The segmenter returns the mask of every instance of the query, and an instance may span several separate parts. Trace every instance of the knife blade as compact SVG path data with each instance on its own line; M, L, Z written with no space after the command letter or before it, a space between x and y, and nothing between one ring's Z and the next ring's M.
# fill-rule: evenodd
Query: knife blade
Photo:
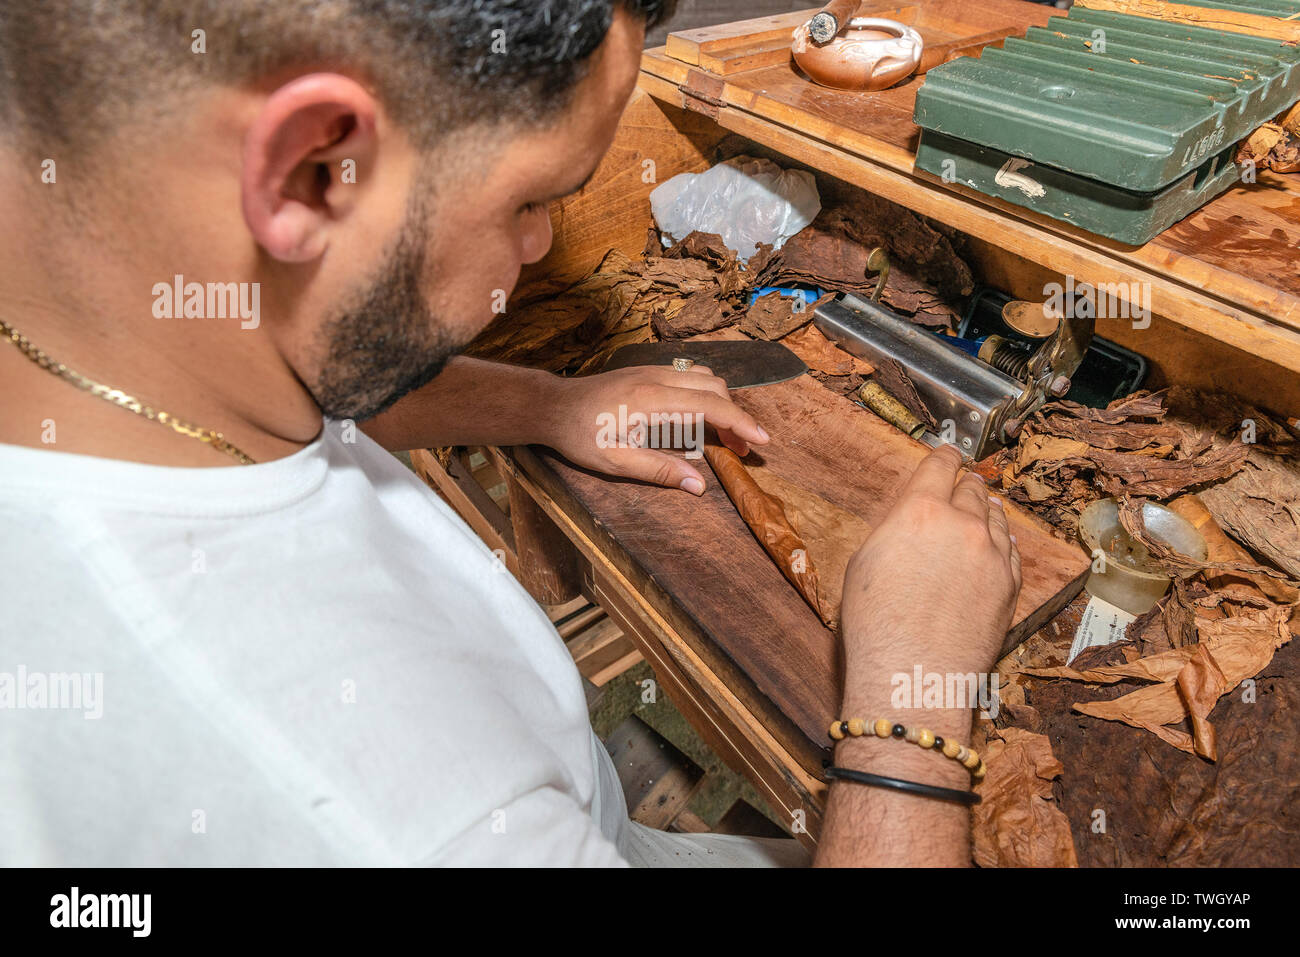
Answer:
M807 366L787 347L779 343L759 340L672 341L637 343L621 347L611 354L602 371L645 365L671 365L675 358L684 358L708 367L732 389L744 388L779 383L807 372Z

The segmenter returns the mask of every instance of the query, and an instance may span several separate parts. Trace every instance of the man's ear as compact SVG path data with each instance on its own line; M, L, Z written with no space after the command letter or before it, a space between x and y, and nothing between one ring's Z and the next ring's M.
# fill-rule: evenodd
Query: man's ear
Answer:
M356 184L371 166L376 153L376 102L370 93L353 80L337 74L321 73L297 78L274 91L265 102L244 138L241 174L241 198L244 217L256 241L278 260L301 263L320 257L328 245L330 228L357 200Z

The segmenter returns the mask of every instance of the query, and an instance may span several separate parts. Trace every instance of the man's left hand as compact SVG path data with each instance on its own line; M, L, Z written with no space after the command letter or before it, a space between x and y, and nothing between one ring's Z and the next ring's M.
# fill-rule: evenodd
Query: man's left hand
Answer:
M574 464L611 475L632 478L701 495L705 486L703 475L682 455L663 450L663 438L673 433L686 436L688 450L703 451L703 422L715 427L720 441L739 455L746 455L750 445L765 445L770 438L758 423L730 400L725 382L700 364L682 372L662 365L626 368L586 377L562 380L545 442ZM636 426L638 422L649 423L649 429Z

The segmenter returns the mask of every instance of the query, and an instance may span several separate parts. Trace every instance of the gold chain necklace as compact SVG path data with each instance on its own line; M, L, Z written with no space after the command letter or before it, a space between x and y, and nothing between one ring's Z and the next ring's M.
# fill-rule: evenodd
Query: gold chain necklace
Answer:
M254 460L224 438L222 433L190 424L164 411L156 410L120 390L98 383L54 360L14 329L0 319L0 332L26 356L39 366L81 389L141 416L169 427L177 433L197 439L234 458L244 465L255 464Z

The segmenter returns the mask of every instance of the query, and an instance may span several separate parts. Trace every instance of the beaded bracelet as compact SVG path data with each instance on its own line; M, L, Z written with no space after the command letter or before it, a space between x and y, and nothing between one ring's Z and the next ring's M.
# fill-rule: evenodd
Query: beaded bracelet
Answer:
M885 738L893 737L904 739L925 749L937 749L945 756L963 765L977 781L983 779L986 773L984 762L976 752L951 740L946 740L923 728L909 728L883 717L869 723L859 718L834 721L829 728L829 736L837 741L849 736L856 737L874 733L876 737Z

